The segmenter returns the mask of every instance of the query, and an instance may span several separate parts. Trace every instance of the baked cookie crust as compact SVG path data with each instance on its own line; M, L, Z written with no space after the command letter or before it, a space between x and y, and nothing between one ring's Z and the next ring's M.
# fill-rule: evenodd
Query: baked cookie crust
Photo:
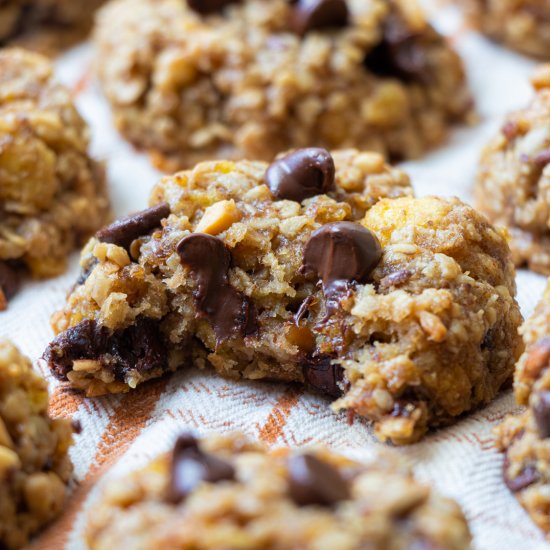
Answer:
M497 136L491 140L482 153L475 187L476 205L494 223L508 228L514 261L517 266L527 265L532 270L550 276L550 65L546 64L538 69L532 79L535 95L530 104L524 109L509 115Z
M528 55L546 59L550 56L550 4L545 0L458 0L458 3L464 5L471 23L492 39L503 43L511 48Z
M87 540L90 550L104 550L116 547L140 550L149 548L212 550L222 547L229 549L320 549L357 550L368 547L374 550L397 550L420 547L462 550L470 549L470 536L464 516L456 503L433 492L429 487L419 484L396 455L387 453L364 465L332 453L323 448L301 451L283 449L271 452L239 435L228 437L212 436L198 440L187 434L180 436L173 452L160 457L141 470L106 484L102 495L88 515ZM204 476L193 476L193 466L198 467Z
M7 299L14 292L23 270L38 278L57 275L65 270L68 254L77 246L81 246L109 217L109 205L103 167L89 157L87 151L89 140L88 127L74 107L69 91L54 81L52 62L40 55L17 49L5 49L0 52L0 183L0 310L6 307Z
M396 0L335 0L305 3L285 0L249 0L217 3L220 9L204 15L190 7L197 3L180 0L117 0L99 12L96 34L97 70L104 91L112 107L115 125L132 144L151 153L155 164L169 171L191 167L198 162L218 158L271 160L281 151L292 148L318 146L333 149L350 147L380 151L393 160L417 157L445 140L451 123L468 120L473 111L460 57L426 21L416 2ZM320 13L303 14L326 3L325 20ZM296 29L297 12L310 26ZM343 24L334 10L344 9L347 16Z
M302 382L334 399L333 408L372 419L377 437L397 443L415 442L431 427L447 425L463 413L490 401L510 376L522 348L517 331L521 318L515 296L514 270L505 238L474 210L457 200L410 198L409 178L401 171L387 166L379 154L344 151L334 153L334 184L323 192L308 189L309 196L300 201L283 198L317 173L310 165L312 149L286 155L270 165L262 162L207 162L163 180L153 189L150 209L100 231L84 249L81 262L83 273L63 309L52 318L57 336L43 355L55 374L89 395L128 391L142 382L190 363L211 366L225 377ZM313 150L324 163L332 160L327 151Z
M65 498L67 483L72 474L72 465L67 453L72 441L72 429L70 420L50 418L48 414L48 393L46 381L33 371L31 363L9 342L0 340L0 546L9 550L15 550L27 544L31 538L57 517L61 513Z

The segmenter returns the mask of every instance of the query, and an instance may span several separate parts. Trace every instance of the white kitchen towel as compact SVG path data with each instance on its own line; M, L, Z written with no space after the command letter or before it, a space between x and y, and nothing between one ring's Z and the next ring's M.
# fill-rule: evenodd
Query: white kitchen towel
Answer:
M63 517L35 543L39 549L83 549L82 531L85 513L107 477L125 472L169 447L177 431L188 427L202 433L240 430L273 446L322 443L360 458L384 446L376 441L367 423L359 419L349 426L344 415L331 414L327 400L298 389L275 384L225 381L210 373L187 369L167 378L147 384L126 395L87 399L63 389L46 371L52 395L52 414L69 415L81 421L83 429L70 453L75 465L76 482ZM502 458L492 446L491 430L509 412L519 411L510 392L505 393L489 406L470 415L453 426L430 435L419 444L395 450L411 462L419 478L461 503L471 526L477 550L550 549L543 536L504 486L501 476ZM403 164L411 175L417 195L434 194L459 197L469 202L480 148L501 126L505 112L524 106L531 95L528 79L536 63L491 43L478 34L466 29L456 9L447 6L433 12L438 28L449 35L464 58L481 122L476 127L457 129L446 146L418 161ZM93 154L107 162L112 202L117 216L145 208L150 188L160 176L150 165L146 156L133 150L112 128L109 109L91 75L91 45L84 45L62 55L57 62L58 77L72 88L77 104L93 131ZM60 306L78 271L78 258L75 253L69 272L54 280L28 283L0 316L0 337L9 337L41 368L37 360L52 337L48 317ZM519 301L524 315L530 314L543 289L546 278L522 270L518 274Z

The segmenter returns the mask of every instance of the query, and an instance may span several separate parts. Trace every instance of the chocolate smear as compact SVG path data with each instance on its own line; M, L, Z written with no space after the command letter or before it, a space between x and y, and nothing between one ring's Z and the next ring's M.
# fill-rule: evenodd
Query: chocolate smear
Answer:
M368 229L356 223L350 222L335 222L325 225L313 232L304 249L303 264L301 270L305 275L315 275L321 279L326 302L326 320L337 310L340 299L349 292L352 282L363 283L367 281L370 275L379 262L382 256L381 246L376 236Z
M258 331L256 310L248 297L234 288L229 282L228 272L231 262L231 253L222 240L207 234L195 233L185 237L177 244L177 251L183 264L189 268L196 279L197 287L194 293L194 298L199 315L207 318L211 324L215 333L218 344L234 336L248 336Z

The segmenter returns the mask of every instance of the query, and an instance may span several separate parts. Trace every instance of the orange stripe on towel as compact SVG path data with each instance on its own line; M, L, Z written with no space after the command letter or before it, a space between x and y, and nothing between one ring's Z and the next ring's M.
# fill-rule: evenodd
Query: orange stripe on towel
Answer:
M291 411L296 405L303 390L295 388L290 388L283 393L276 403L269 415L265 423L259 430L259 436L260 440L270 445L274 444L278 438L283 435L284 429Z
M50 397L49 404L49 412L51 416L55 418L62 417L72 417L77 411L80 405L82 404L84 397L73 390L63 385L58 385L53 391Z
M74 527L74 523L84 504L90 491L101 476L129 447L149 421L154 411L159 398L167 386L167 377L147 383L123 396L111 415L110 420L99 443L93 463L83 481L70 498L60 519L32 546L32 550L61 550L67 543Z

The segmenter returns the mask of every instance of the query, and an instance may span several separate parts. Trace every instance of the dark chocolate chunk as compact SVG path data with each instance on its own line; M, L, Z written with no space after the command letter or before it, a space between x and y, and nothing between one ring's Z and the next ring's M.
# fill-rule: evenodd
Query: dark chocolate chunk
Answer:
M405 82L427 82L430 76L425 47L422 45L421 38L410 30L400 14L391 13L384 22L382 32L382 40L369 51L364 61L365 67L376 75L384 77L397 78Z
M294 502L300 506L312 505L331 506L339 502L350 498L350 491L347 483L336 468L310 454L301 454L290 457L288 461L289 485L289 493Z
M542 438L546 438L550 437L550 391L536 391L531 398L531 406L536 425L540 435Z
M221 13L225 7L231 4L239 2L241 0L187 0L188 6L194 11L202 15L208 15L217 13Z
M21 274L17 268L13 263L5 261L0 261L0 311L7 305L5 302L14 296L20 285Z
M339 364L332 364L332 357L326 356L322 356L308 357L302 364L302 369L305 383L321 393L333 398L337 398L341 396L343 392L340 386L344 379L344 370Z
M172 457L170 473L170 484L168 490L168 501L177 504L185 498L198 486L203 482L214 483L225 480L235 480L235 471L232 465L214 455L204 452L200 448L198 440L190 434L186 433L179 436L176 442Z
M114 244L122 247L128 249L133 241L139 237L147 234L156 228L160 226L162 219L166 218L170 213L170 206L166 203L161 203L145 210L116 221L110 225L100 230L96 233L96 237L99 241Z
M140 372L144 372L155 369L167 370L167 352L159 326L159 321L140 316L136 319L134 324L124 329L113 331L93 320L87 319L59 334L49 345L44 353L43 358L58 378L65 380L75 360L98 360L102 366L112 372L117 380L124 381L125 374L130 370L135 369Z
M329 192L334 187L335 173L335 167L333 159L329 152L321 148L304 148L291 153L273 162L268 168L265 175L266 183L274 196L278 199L285 199L300 202L304 199Z
M349 16L349 12L346 0L294 0L294 6L291 18L291 26L293 31L302 36L311 31L326 28L339 28L344 27L348 24Z
M365 283L368 278L381 259L382 253L381 246L376 236L371 231L357 223L349 222L332 222L314 231L305 247L302 270L305 275L313 274L319 277L323 284L323 290L326 300L327 318L338 309L338 303L341 297L345 296L349 290L351 282Z
M237 335L244 336L251 335L257 331L257 318L255 309L248 297L234 288L229 282L228 272L231 261L231 253L221 240L208 234L194 233L183 238L177 245L177 251L183 264L189 267L196 279L197 287L194 293L194 297L197 309L200 315L206 317L212 325L218 343Z

